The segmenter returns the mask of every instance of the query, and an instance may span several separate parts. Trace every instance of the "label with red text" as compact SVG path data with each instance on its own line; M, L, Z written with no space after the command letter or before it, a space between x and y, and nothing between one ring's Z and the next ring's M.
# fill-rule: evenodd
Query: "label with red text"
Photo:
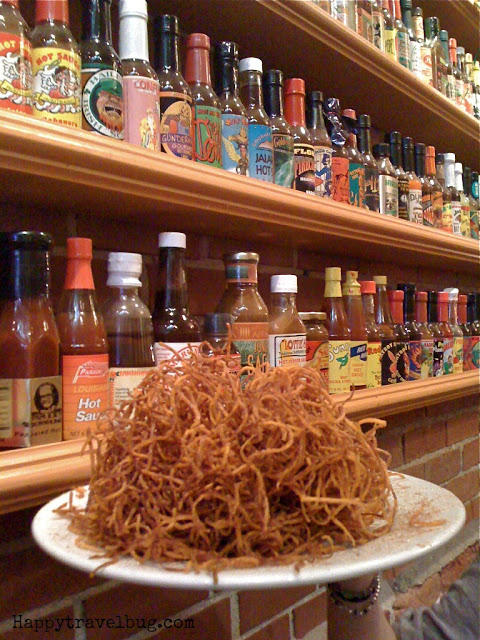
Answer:
M126 367L122 368L109 368L109 408L117 408L124 402L130 399L134 394L136 389L148 373L152 371L153 367L143 367L129 368Z
M0 108L5 108L27 114L32 114L33 96L32 53L31 44L25 38L4 32L0 34Z

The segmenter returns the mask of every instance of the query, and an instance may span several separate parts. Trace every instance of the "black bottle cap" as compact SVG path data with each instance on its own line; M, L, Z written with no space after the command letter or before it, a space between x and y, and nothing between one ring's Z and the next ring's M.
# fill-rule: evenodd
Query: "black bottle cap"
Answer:
M435 157L437 165L438 164L444 164L445 161L443 153L436 153Z
M12 233L0 232L0 280L2 281L1 298L9 298L14 299L45 294L48 290L50 272L48 254L53 244L53 240L50 234L42 232L30 231L21 231Z
M267 71L263 75L263 84L266 85L274 84L278 85L283 86L284 82L284 76L282 71L277 69L272 69Z
M423 20L423 10L419 7L415 7L413 10L412 15L415 16L421 16Z
M369 115L367 114L363 114L358 116L358 124L360 128L370 128L371 126L371 119Z
M471 178L472 172L471 167L465 166L463 168L463 173L464 179L466 176L470 176Z
M479 173L475 171L472 171L472 181L475 182L479 180Z
M207 313L204 317L204 334L228 334L228 329L227 324L233 325L233 318L231 314L225 313Z
M376 158L390 157L390 148L389 144L385 143L382 143L374 145L373 150L373 154L375 158Z
M173 15L168 14L164 14L154 18L154 30L166 33L172 33L175 35L180 35L179 25L179 21L177 17Z
M318 103L323 104L323 93L320 91L310 91L312 92L307 92L306 97L306 101L307 105L311 105L318 104Z
M412 0L401 0L401 7L405 9L411 9L412 7Z
M410 137L403 137L402 141L402 145L404 149L411 148L413 149L414 147L414 142L412 138Z
M397 131L393 131L385 134L385 142L392 144L401 144L402 142L402 134Z
M421 143L416 143L414 147L415 153L415 154L419 156L421 155L425 155L426 151L425 152L426 149L425 144Z
M441 29L439 35L441 41L448 42L449 37L448 33L449 32L444 29Z
M225 57L238 58L239 52L239 47L237 43L229 41L222 41L215 44L214 51L214 55L217 57Z

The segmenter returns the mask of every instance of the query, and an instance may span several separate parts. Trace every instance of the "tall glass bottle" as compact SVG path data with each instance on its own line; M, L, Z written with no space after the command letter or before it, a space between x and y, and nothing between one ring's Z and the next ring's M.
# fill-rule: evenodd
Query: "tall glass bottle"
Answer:
M142 258L140 254L124 253L110 253L108 257L108 273L107 286L111 288L112 293L102 309L107 335L109 351L109 407L119 407L122 402L128 400L134 390L155 365L152 318L148 308L139 297L138 290L142 285L139 279L142 268Z
M472 328L467 319L467 296L459 294L458 297L457 311L458 317L458 323L463 334L463 371L471 370L474 369L472 361Z
M471 99L471 87L468 75L466 71L465 58L465 48L457 45L457 50L458 68L463 80L463 92L461 106L462 110L469 112L470 107L469 103Z
M449 39L448 32L445 30L441 30L439 35L440 41L443 47L444 51L445 58L447 63L447 74L446 97L454 103L456 102L455 91L455 78L453 66L451 61L448 43Z
M386 135L386 141L390 146L390 152L391 162L394 168L394 172L398 183L398 216L400 219L409 220L409 190L410 180L403 167L402 158L402 137L401 133L397 131L393 131Z
M463 176L464 190L469 202L470 216L470 236L474 239L479 239L479 220L478 218L479 206L477 201L472 194L472 170L468 167L464 167Z
M458 313L457 309L459 290L456 288L450 288L445 291L448 292L448 321L452 330L453 336L453 373L461 373L463 370L463 333L459 324L458 323Z
M154 19L155 65L158 74L159 84L160 132L160 151L172 156L181 157L188 160L192 160L194 151L194 137L193 120L194 116L192 94L188 85L181 73L179 58L179 42L180 34L178 18L173 15L164 14ZM210 121L206 120L206 127Z
M448 65L442 44L439 37L440 27L439 19L436 17L428 17L425 22L425 27L427 43L431 50L432 68L432 86L446 96L447 94L447 79Z
M454 337L453 332L448 320L448 308L449 294L446 292L439 292L437 300L438 322L438 326L443 336L443 371L444 375L453 374L454 370Z
M82 125L81 88L81 66L80 49L69 28L68 0L37 0L35 5L36 15L35 19L36 25L32 34L33 86L33 115L38 118L80 129Z
M382 9L384 17L384 49L385 53L395 60L397 60L396 41L396 30L394 18L390 10L390 5L389 0L382 0Z
M280 367L296 365L301 367L306 361L306 328L298 313L296 305L297 279L295 275L281 275L271 276L271 295L269 313L269 362L272 367Z
M155 342L154 347L156 365L160 365L162 361L170 359L176 353L186 357L193 350L197 350L201 341L201 332L197 322L189 311L188 295L185 262L186 237L184 233L173 232L159 233L159 259L157 284L154 307L152 316Z
M185 79L191 90L193 102L193 113L194 147L193 160L213 167L221 168L221 114L218 99L212 87L209 55L210 51L210 39L207 35L200 33L193 33L187 37L186 41L185 70L184 68Z
M433 376L433 363L434 341L434 336L428 325L427 306L428 295L426 291L418 291L415 295L415 320L421 334L421 348L422 352L421 363L421 378L424 379Z
M442 188L442 215L440 227L443 231L453 233L452 208L452 196L450 190L446 187L445 182L444 154L436 154L436 173L438 181Z
M393 320L387 293L387 280L386 276L374 276L374 281L376 285L375 304L375 312L376 324L382 335L381 341L382 345L381 350L381 373L382 385L386 385L393 384L398 382L397 364L397 349L394 332L392 328Z
M436 176L435 149L433 146L427 146L425 150L426 157L425 164L425 171L426 177L432 189L432 202L434 226L438 228L442 227L443 209L443 190L441 185Z
M80 44L82 63L82 129L118 139L124 139L124 113L122 71L120 59L112 44L111 13L111 0L89 0L82 14L82 36Z
M270 70L263 74L263 86L265 109L270 119L272 130L274 169L274 183L292 189L294 180L294 140L291 129L285 118L283 108L283 73L279 70Z
M240 78L240 93L242 101L247 109L249 122L248 134L249 142L249 167L250 177L272 183L274 182L274 165L272 131L270 120L263 105L262 77L263 67L262 61L257 58L249 57L241 60L239 64Z
M342 287L342 293L344 300L346 313L350 330L350 369L351 385L353 389L365 388L367 384L367 342L368 338L360 285L357 280L358 276L358 271L346 271L346 280Z
M32 86L33 82L32 71L32 49L30 29L20 13L17 0L0 0L0 85L3 89L0 95L0 109L7 109L28 115L32 115Z
M234 252L224 256L225 268L226 288L216 308L216 313L230 313L233 317L232 337L236 347L240 353L242 366L262 367L268 362L269 316L267 307L258 290L258 278L257 271L259 259L259 254L252 252Z
M68 440L83 437L88 428L94 429L98 418L108 407L109 362L107 336L102 315L97 304L91 267L92 253L92 241L87 238L67 238L67 266L64 289L58 306L57 323L60 339L61 366L63 383L63 439Z
M463 167L461 163L456 162L454 166L455 176L455 186L460 197L461 213L460 228L462 236L470 238L470 204L464 190L463 181Z
M395 40L397 61L405 68L410 69L411 65L410 63L409 38L408 30L402 20L402 15L400 5L400 0L393 0L392 3L394 22L396 31Z
M479 319L477 295L474 293L469 293L467 296L467 321L471 328L472 337L471 340L471 369L480 369L480 323Z
M428 327L433 335L434 344L433 349L433 377L444 376L444 334L438 322L438 292L434 291L428 291L427 294L428 299L427 306Z
M323 105L323 94L319 91L313 91L306 94L306 120L314 148L315 168L315 189L316 195L323 197L331 197L332 169L331 171L332 159L332 144L326 130L323 114L322 103Z
M451 193L452 203L452 223L453 233L457 235L461 235L461 224L462 212L460 195L456 189L455 168L455 154L451 153L445 153L444 156L445 178L445 184Z
M416 143L414 148L415 158L415 172L419 178L422 184L422 200L423 222L424 226L435 227L435 220L433 212L433 190L425 173L426 157L426 149L424 143Z
M368 0L356 0L356 7L355 26L356 32L368 41L373 43L373 27L372 23L373 19L372 12L372 3Z
M480 120L480 61L476 60L473 65L473 72L474 100L474 104L473 109L475 118Z
M408 205L408 216L410 221L417 224L423 224L422 193L422 182L415 172L414 161L414 146L413 139L409 137L404 137L402 141L403 157L403 166L409 182Z
M148 21L147 5L146 0L127 0L121 0L119 7L120 26L119 31L119 53L122 65L123 83L124 117L124 140L133 144L156 151L160 151L160 121L158 105L159 101L159 87L158 76L149 62L148 33L147 25Z
M229 330L233 325L233 320L231 314L225 313L207 313L204 317L203 333L204 341L201 346L200 349L203 356L224 359L227 355L228 372L233 375L238 375L241 368L241 357L233 342L229 342Z
M413 29L412 10L412 0L401 0L401 7L402 19L407 31L409 38L409 49L410 69L416 77L420 78L422 77L421 56L421 41L415 34Z
M347 11L348 5L348 0L332 0L332 16L340 22L346 26L348 26L348 15Z
M369 114L361 114L358 119L358 148L363 157L364 162L365 182L365 204L368 209L379 213L380 209L379 182L379 172L377 163L372 153L370 129L371 127L371 120Z
M388 144L382 143L374 146L373 149L374 157L376 158L379 171L379 184L380 206L380 213L394 217L398 217L398 181L392 164L390 160L390 148Z
M343 117L347 122L347 128L349 131L345 147L349 157L349 176L350 204L361 208L365 208L365 175L364 158L357 148L357 137L355 133L356 128L356 112L352 109L347 109L342 112Z
M348 392L351 384L350 367L350 345L351 335L342 298L341 283L341 269L337 267L330 267L325 269L325 287L323 309L326 314L326 324L329 334L329 392L333 394Z
M473 74L473 57L471 53L465 53L465 76L467 80L467 88L465 96L466 102L466 109L469 114L474 115L475 92L475 88Z
M214 49L214 64L216 84L215 89L219 99L221 114L221 133L222 165L223 169L242 175L248 175L249 161L248 134L248 121L247 112L238 95L238 46L235 42L223 41L216 45Z
M408 380L418 380L422 378L423 359L422 338L422 333L415 319L415 303L416 285L412 283L399 283L396 288L404 293L403 308L404 327L409 336L409 373Z
M337 98L327 98L324 103L325 122L332 144L332 199L342 203L350 204L349 171L349 157L345 147L348 135L345 129L340 116L340 104Z
M423 10L419 7L414 7L412 18L413 22L413 29L416 39L420 44L421 68L421 74L420 79L427 84L432 84L432 64L430 48L426 42L424 33Z
M367 334L367 388L372 388L380 386L382 382L381 369L381 361L382 339L386 337L382 328L376 325L375 318L374 298L376 290L376 286L374 281L359 281L361 291Z
M448 43L449 47L450 60L452 65L453 74L455 82L455 102L458 107L462 109L463 103L463 96L464 90L463 81L463 77L460 72L458 65L457 52L457 42L455 38L450 38Z
M399 290L388 290L388 297L392 313L392 317L393 321L392 328L394 332L396 349L397 378L397 382L403 382L411 380L409 368L410 364L409 345L410 335L404 324L404 314L403 310L404 302L404 292Z
M306 126L305 111L305 83L303 79L299 78L290 78L285 83L285 117L290 126L294 139L294 152L295 164L293 189L312 195L315 195L315 169L314 148L312 139Z
M381 51L385 51L384 30L384 16L382 8L382 0L373 0L372 15L373 39L373 44Z

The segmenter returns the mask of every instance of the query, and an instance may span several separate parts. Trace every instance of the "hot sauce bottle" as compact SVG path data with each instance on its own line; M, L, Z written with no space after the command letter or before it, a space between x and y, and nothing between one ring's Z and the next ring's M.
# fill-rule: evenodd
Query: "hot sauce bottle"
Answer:
M362 297L367 333L367 388L373 388L381 385L381 360L382 338L386 337L385 332L376 324L375 319L374 297L376 292L376 286L374 281L359 281Z
M194 160L210 166L221 168L221 113L218 99L212 87L209 56L210 50L210 39L207 35L200 33L193 33L186 38L185 72L185 79L191 89L193 101ZM162 116L162 128L164 121Z
M430 48L432 64L432 86L446 96L447 92L447 79L448 65L442 44L439 37L440 25L438 17L428 17L425 21L425 28L427 44Z
M193 103L191 91L181 72L179 60L179 39L180 35L178 19L175 15L164 14L154 19L155 63L159 81L160 137L160 151L172 156L179 157L189 160L193 159L194 136L193 123Z
M306 101L307 108L306 115L307 126L311 136L314 148L315 168L315 191L316 195L324 197L331 197L332 169L331 171L332 159L332 144L327 133L323 117L323 94L319 91L307 92Z
M409 39L409 47L410 69L414 75L420 78L422 74L421 61L421 40L414 34L412 19L412 0L401 0L401 7L402 19L408 33Z
M329 334L329 393L336 394L348 392L351 386L350 367L350 343L351 335L347 317L343 303L341 287L341 269L337 267L330 267L325 269L325 291L323 304L326 315L326 324Z
M222 166L225 170L242 175L248 175L249 158L248 137L248 121L247 112L238 95L238 46L235 42L222 41L214 47L214 64L216 84L215 88L219 99L221 113L222 131L221 129Z
M448 294L448 321L452 330L453 336L453 373L461 373L463 370L463 333L459 324L458 323L458 317L457 308L459 292L457 288L450 288L445 290Z
M388 297L392 313L392 317L393 321L392 328L394 332L396 348L396 355L398 382L402 382L411 380L409 368L410 361L409 350L409 345L410 335L404 324L404 315L403 311L404 297L404 292L399 290L388 290Z
M345 147L349 157L349 177L350 199L350 204L363 208L365 208L365 173L364 160L357 148L357 138L355 134L356 112L352 109L346 109L341 113L347 122L347 128L349 131Z
M409 181L408 208L408 212L409 220L414 223L423 225L422 192L422 184L415 172L414 161L414 146L412 138L408 137L404 137L402 141L403 155L403 166Z
M292 78L285 81L285 117L290 126L294 139L294 154L295 164L293 189L312 195L315 195L315 169L314 148L311 136L306 126L305 113L305 83L303 79L299 78Z
M428 327L433 335L434 342L433 351L433 377L437 377L444 374L444 335L438 322L438 292L432 291L427 291L428 301L427 313L428 319Z
M387 293L387 280L386 276L374 276L374 281L376 285L375 306L375 313L376 323L382 337L381 360L381 369L382 385L394 384L398 382L397 362L397 347L394 332L392 328L393 322L390 306Z
M384 17L384 48L385 53L395 60L397 60L396 41L396 31L394 18L390 10L390 5L389 0L382 0L382 9Z
M400 0L393 0L391 3L392 11L396 33L395 39L397 60L402 66L408 69L410 68L409 34L406 27L402 21L402 17L400 5Z
M457 53L457 42L455 38L450 38L448 42L449 51L451 64L452 64L453 73L455 85L454 91L455 95L455 102L458 107L462 109L464 88L463 82L463 78L461 74L458 66Z
M271 123L263 105L262 77L263 67L262 60L252 57L242 59L239 64L240 78L240 93L242 101L247 109L249 121L248 135L249 141L249 168L250 176L259 180L274 183L273 144Z
M237 375L241 368L241 356L233 342L229 343L229 330L233 325L233 319L231 315L227 313L207 313L204 317L204 324L203 328L204 340L200 348L202 355L215 358L223 358L228 354L228 370L230 374Z
M82 128L81 93L81 65L80 50L69 28L68 0L36 0L36 25L32 34L33 60L33 115L38 118L73 127Z
M326 126L332 143L332 199L342 203L350 204L349 171L349 157L345 147L348 135L340 117L340 104L337 98L327 98L324 103L324 109Z
M421 367L421 379L433 377L433 363L434 341L434 336L428 325L427 314L427 292L423 291L418 291L415 295L415 320L421 334L421 346L422 350Z
M373 8L370 0L357 0L356 4L355 23L355 29L358 34L370 42L373 42L372 10Z
M472 328L467 319L467 296L460 294L458 297L457 311L458 315L458 322L463 334L463 371L471 370L475 368L472 362Z
M328 389L329 384L329 336L328 331L325 325L327 315L323 312L300 312L299 316L306 328L306 360L307 366L312 366L319 371Z
M192 350L197 350L201 341L201 332L197 322L189 311L187 283L185 265L186 236L182 233L174 232L159 233L159 253L158 280L156 290L153 317L155 361L157 365L173 356L173 352L179 354L183 357L187 357Z
M265 105L265 109L270 119L272 130L274 169L274 182L278 185L292 188L294 181L294 140L291 129L284 116L283 105L283 73L279 70L269 70L263 76L263 86Z
M232 332L232 337L236 347L240 353L242 366L263 367L268 360L269 322L268 310L258 290L258 281L257 270L259 259L259 254L252 252L234 252L224 256L225 268L226 288L216 308L216 312L230 313L234 321Z
M30 29L20 13L17 0L0 0L0 85L2 89L0 96L0 109L3 108L30 115L32 114L32 86L33 82L32 71L32 50Z
M461 224L462 212L460 195L456 189L455 170L455 153L445 153L444 156L445 178L445 184L451 194L452 218L452 223L453 233L457 235L461 235Z
M426 155L425 170L426 177L432 189L432 202L434 226L438 228L442 228L443 212L443 188L436 176L435 153L435 148L432 146L427 146L425 150Z
M461 163L456 162L454 166L455 176L455 185L460 197L461 211L461 219L460 223L461 235L470 238L470 203L465 193L463 183L463 167Z
M454 103L456 102L455 91L455 79L453 66L451 61L448 43L449 39L448 33L446 30L442 29L439 34L440 41L443 47L444 51L445 58L447 65L447 73L446 96L447 98Z
M472 369L480 369L480 323L479 319L477 294L473 293L469 293L467 296L467 321L471 328L472 335L471 342L471 353L470 364Z
M423 11L419 6L413 9L413 29L416 39L420 44L421 66L421 74L420 79L427 84L432 84L432 61L430 48L426 42L424 32Z
M160 123L159 100L159 86L158 77L149 62L148 37L147 23L148 17L146 0L121 0L119 8L120 25L119 44L119 52L122 66L123 82L124 114L124 140L133 144L156 151L160 151Z
M423 224L429 227L435 227L435 220L433 212L433 190L428 179L425 174L425 162L426 158L425 153L425 146L422 142L415 144L415 172L421 181L422 187L422 202Z
M92 131L107 136L123 140L124 130L124 113L122 71L120 59L112 44L111 17L111 0L89 0L88 5L83 11L81 48L82 66L82 128L88 131Z
M448 321L448 308L449 294L446 292L439 292L437 300L438 322L438 326L443 336L443 371L444 375L450 374L454 374L454 338L452 329Z
M108 407L109 369L108 342L103 319L97 304L91 267L92 253L92 241L87 238L67 238L67 267L64 290L58 307L57 320L61 346L61 364L63 380L63 439L68 440L83 437L88 429L94 429L98 418Z
M386 135L386 141L390 146L390 152L391 160L398 183L398 216L400 219L409 220L409 212L408 208L409 202L409 186L410 182L409 178L404 170L402 162L402 138L401 133L397 131L393 131Z
M440 228L449 233L453 233L452 210L452 195L449 189L445 185L444 155L436 153L436 173L438 181L442 188L442 216Z
M374 0L372 8L372 16L373 38L373 44L381 51L385 51L384 34L384 17L382 9L382 0Z
M415 319L415 300L416 286L411 283L401 283L397 285L397 289L403 291L404 295L403 308L404 326L409 335L409 380L418 380L422 378L422 369L424 364L423 360L422 337L422 333Z
M457 51L458 67L463 83L463 91L462 100L460 105L463 111L469 112L470 106L470 102L471 88L469 77L466 72L465 61L465 48L457 45Z
M463 175L464 189L469 202L470 224L470 234L471 238L478 239L479 237L479 222L478 218L479 206L477 201L473 195L473 182L472 178L473 174L469 167L464 167Z
M59 337L49 296L51 235L45 233L26 231L9 234L0 231L0 277L2 284L0 291L0 405L0 448L11 447L26 447L60 441L62 434L62 382L59 369Z
M281 367L295 365L303 365L306 361L306 328L298 313L296 306L297 282L297 276L288 274L289 275L274 275L271 279L271 299L269 313L269 364L274 367Z
M368 338L360 285L357 280L358 276L358 271L346 271L346 281L343 285L342 290L348 322L350 330L350 369L351 385L354 389L365 388L367 385L367 342Z
M379 172L380 213L394 217L398 217L398 180L389 157L390 153L390 148L388 144L383 143L375 145L373 149L374 156L376 159Z
M379 172L377 163L372 153L370 127L371 129L371 120L369 114L361 114L358 119L358 148L363 157L365 177L365 205L370 211L380 212L379 184Z

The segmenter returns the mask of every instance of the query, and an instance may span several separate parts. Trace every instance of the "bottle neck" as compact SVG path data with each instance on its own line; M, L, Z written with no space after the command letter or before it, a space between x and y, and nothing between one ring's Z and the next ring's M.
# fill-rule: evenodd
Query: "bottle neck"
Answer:
M449 50L449 58L451 62L454 67L457 67L458 63L457 56L456 48L454 47L450 47Z
M258 281L257 272L257 262L243 262L233 261L227 263L225 269L225 277L227 285L239 286L250 285L257 286Z
M179 72L179 48L178 44L179 40L179 36L171 32L154 31L156 59L156 67L159 72Z
M445 178L445 183L447 187L455 187L455 177L454 166L453 162L447 161L446 160L444 164Z
M69 23L68 0L36 0L36 24L46 21L53 21L68 25Z
M361 153L367 153L371 155L372 151L371 144L371 136L369 128L360 128L359 132L358 141L358 148Z
M425 39L423 23L423 19L421 15L417 15L412 17L413 23L413 29L415 37L419 40L423 40Z
M448 319L449 323L454 325L458 324L457 305L457 301L450 300L448 304Z
M324 298L342 298L341 284L340 281L334 280L325 280L325 289Z
M147 19L143 17L129 15L121 18L119 30L119 54L121 60L130 60L134 59L149 62L148 40Z
M467 319L469 323L475 323L477 319L476 306L476 301L469 298L467 302Z
M79 290L93 290L95 289L94 285L90 258L67 258L67 265L65 283L64 289L69 290L76 289Z
M415 172L414 161L414 152L412 147L403 147L403 164L405 172Z
M464 192L463 181L463 174L460 172L455 172L455 186L458 192Z
M435 298L435 300L429 300L428 303L427 308L428 322L431 323L437 323L438 321L438 302Z
M469 174L464 173L463 180L464 190L466 195L470 195L472 190L472 186L471 175Z
M393 323L397 325L404 325L404 311L403 304L401 300L392 300L390 304L392 313Z
M238 93L238 67L236 59L231 56L224 56L219 61L216 71L216 91L218 95L229 93L235 95Z
M305 114L305 99L304 95L297 93L293 93L285 95L285 117L288 123L292 126L299 126L306 127Z
M416 314L415 312L416 321L421 324L426 324L427 322L427 305L426 301L416 300Z
M431 176L436 176L436 172L435 157L433 156L427 156L426 159L426 175Z
M16 249L9 255L8 276L2 284L2 292L1 299L18 300L48 296L50 280L50 259L49 252L42 250L22 250Z
M264 98L265 108L269 117L281 117L284 115L283 110L283 89L281 84L269 83L264 86Z
M366 321L375 323L375 315L374 298L374 294L362 294L362 298L363 302L365 317Z
M449 315L448 314L448 303L446 302L438 302L437 308L438 316L438 322L448 322Z
M424 177L425 175L425 155L421 154L415 154L415 173L420 177Z
M241 95L243 104L248 108L263 107L263 95L261 79L261 74L257 71L249 70L240 73L239 78Z
M390 145L391 149L391 161L394 167L402 168L402 164L401 160L402 154L402 149L401 144L397 143L396 143Z
M309 129L321 130L326 133L326 129L324 121L321 103L315 101L308 110L307 113L307 125Z
M83 9L82 16L82 41L93 40L101 41L109 44L112 42L110 4L110 0L90 0L88 4L88 10Z
M377 285L376 310L376 316L377 324L391 324L393 323L390 305L387 294L386 285Z
M444 164L443 162L439 162L436 166L436 174L437 178L440 183L440 184L445 185L445 175Z
M458 303L457 312L458 310L458 320L459 324L466 324L467 322L467 308L466 303Z
M415 322L415 295L414 291L410 290L405 290L404 294L403 313L403 317L405 322Z
M138 287L120 285L116 285L111 287L113 291L113 295L120 298L121 297L132 299L136 299L139 298L139 291Z
M402 12L402 18L407 30L412 31L412 9L413 8L404 6Z
M173 309L188 312L188 297L184 259L185 249L170 247L160 248L159 257L159 262L158 281L155 304L157 310L171 310Z
M285 311L290 309L296 311L296 294L292 292L282 292L280 293L271 293L271 301L272 311Z
M211 86L211 77L209 56L209 52L206 48L200 47L188 47L186 53L184 78L188 84L202 84Z
M347 136L346 146L353 149L357 150L357 139L356 135L352 132Z

